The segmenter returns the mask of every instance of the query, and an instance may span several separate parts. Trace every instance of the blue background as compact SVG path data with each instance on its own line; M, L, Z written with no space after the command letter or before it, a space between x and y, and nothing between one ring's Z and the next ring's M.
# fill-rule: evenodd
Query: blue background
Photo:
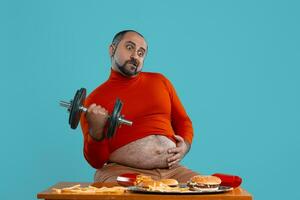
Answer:
M85 87L90 92L109 77L110 60L108 54L108 47L115 33L124 29L134 29L141 32L148 39L149 51L145 64L144 71L160 72L167 76L173 83L194 124L195 136L192 149L183 162L187 166L204 174L219 172L240 175L244 180L242 187L251 193L255 199L299 199L299 170L300 96L299 92L300 80L300 41L299 37L300 1L173 1L92 1L12 1L0 1L0 30L1 147L1 174L0 199L35 199L37 193L60 181L77 181L92 182L94 171L83 158L82 149L82 135L80 129L72 130L67 125L68 116L66 111L58 105L58 100L70 100L78 88Z

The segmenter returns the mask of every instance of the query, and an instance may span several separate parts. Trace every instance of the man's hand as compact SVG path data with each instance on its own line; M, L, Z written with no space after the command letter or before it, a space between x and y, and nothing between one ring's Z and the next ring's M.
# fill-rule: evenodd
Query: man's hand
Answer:
M86 117L89 127L89 132L93 139L100 140L102 139L104 135L103 130L108 118L108 111L104 108L99 105L93 104L91 104L88 108L86 115Z
M184 140L181 136L177 135L174 135L174 136L176 140L176 146L177 147L168 149L168 153L171 155L167 158L167 161L169 168L170 169L178 165L179 163L185 155L189 150L190 149L190 145L186 142Z

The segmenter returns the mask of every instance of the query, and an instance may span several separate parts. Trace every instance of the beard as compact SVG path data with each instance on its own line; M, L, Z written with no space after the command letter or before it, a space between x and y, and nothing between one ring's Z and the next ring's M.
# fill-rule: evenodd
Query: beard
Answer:
M122 65L116 61L115 62L115 63L117 67L124 75L129 77L134 76L140 73L141 71L140 69L138 72L138 61L134 60L136 59L133 59L125 61L123 65Z

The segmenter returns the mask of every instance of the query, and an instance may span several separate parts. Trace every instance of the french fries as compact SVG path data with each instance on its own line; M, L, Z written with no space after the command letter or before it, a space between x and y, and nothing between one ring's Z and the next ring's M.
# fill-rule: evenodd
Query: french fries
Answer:
M126 190L126 188L125 187L117 186L112 187L108 188L109 187L103 187L99 188L91 186L83 187L80 186L82 185L74 185L74 186L62 188L61 189L57 188L52 188L53 191L59 194L65 193L76 194L104 194L108 193L119 194L123 194Z

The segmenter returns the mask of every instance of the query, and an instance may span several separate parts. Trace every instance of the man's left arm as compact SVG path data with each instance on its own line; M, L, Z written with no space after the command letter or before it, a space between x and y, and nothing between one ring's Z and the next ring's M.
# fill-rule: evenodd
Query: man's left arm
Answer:
M169 149L168 152L170 155L167 160L169 168L171 168L179 164L179 163L183 158L189 151L190 150L193 138L193 130L192 123L183 106L173 86L170 81L167 80L166 83L169 90L170 97L171 101L171 122L173 129L175 133L174 138L176 141L176 147Z
M168 164L168 166L170 169L178 165L185 155L189 152L191 145L190 143L184 140L181 136L177 135L175 135L176 143L176 147L172 148L169 149L168 152L170 155L167 160Z

